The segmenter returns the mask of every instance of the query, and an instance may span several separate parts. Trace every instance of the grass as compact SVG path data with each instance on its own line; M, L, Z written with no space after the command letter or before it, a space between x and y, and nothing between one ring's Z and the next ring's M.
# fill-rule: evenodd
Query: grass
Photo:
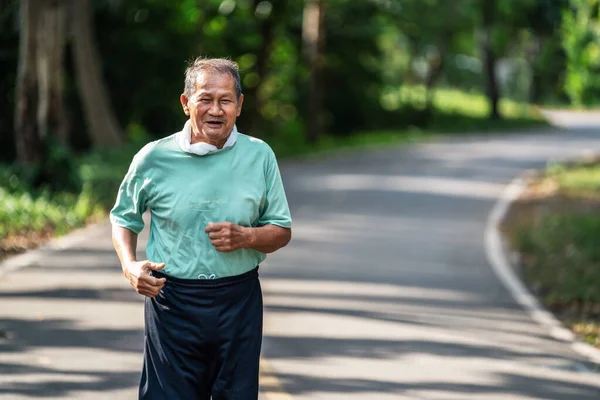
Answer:
M544 175L532 181L524 196L513 205L504 227L507 236L513 247L521 256L520 268L525 282L539 297L546 307L552 311L583 340L600 348L600 273L600 248L597 241L600 235L600 163L589 163L569 167L558 165L550 167Z
M36 245L55 235L61 235L90 221L103 216L103 210L93 199L88 190L84 190L80 195L39 193L40 194L24 193L11 193L0 187L0 202L3 206L0 210L0 235L2 247L7 253L19 252Z
M8 167L0 167L0 240L0 259L12 254L19 253L43 243L52 237L62 235L86 224L106 217L107 212L113 204L118 187L126 171L133 155L141 147L141 143L132 143L116 151L106 152L93 152L77 160L76 164L82 183L82 189L79 193L53 192L44 189L33 190L25 185L18 177L16 171Z
M279 160L287 160L293 158L300 158L310 156L344 152L344 151L367 148L376 148L388 146L400 146L432 139L437 136L433 132L429 132L417 129L407 129L403 131L390 131L382 130L367 132L358 132L351 135L342 137L338 136L327 136L321 137L317 143L311 144L303 140L273 141L269 141L270 146L272 147Z
M513 130L519 128L546 126L548 125L536 107L509 99L503 98L499 100L499 112L503 119L493 121L489 120L490 107L487 98L484 94L476 92L471 93L452 88L441 87L434 90L433 101L433 106L436 112L427 127L429 130L441 132L460 132ZM417 85L411 86L405 85L398 89L392 89L383 95L382 104L390 109L397 109L404 104L410 104L418 108L424 108L426 96L425 87Z
M600 166L594 163L589 164L581 164L572 169L560 164L552 166L547 170L546 179L555 182L558 189L561 193L577 197L590 196L594 198L600 196Z
M486 96L479 93L467 93L458 89L440 88L434 91L434 113L428 116L421 126L409 126L403 129L393 130L374 130L366 132L357 132L347 136L323 136L316 144L310 144L303 140L302 135L299 133L283 140L269 142L280 159L299 156L321 154L361 148L379 147L392 145L398 146L430 140L447 134L457 135L474 133L481 134L489 132L521 132L525 129L545 127L550 126L536 107L508 99L501 99L499 107L502 120L489 120L489 107ZM425 103L425 87L415 85L389 91L382 96L382 105L390 112L396 111L404 106L408 106L420 113Z
M77 169L84 188L79 194L53 193L30 190L19 181L16 173L9 168L0 168L0 202L3 206L0 210L0 258L4 255L34 247L53 236L62 234L104 216L113 204L115 195L133 155L149 139L142 134L139 128L131 132L136 141L116 151L106 152L93 152L77 160ZM545 121L533 107L504 99L499 105L505 119L491 122L487 117L487 103L485 97L479 94L468 94L454 89L437 89L434 97L435 111L421 128L411 126L396 130L377 130L366 132L359 132L346 136L323 136L314 144L307 143L301 131L284 138L268 141L280 159L319 154L326 154L360 148L396 146L429 140L449 132L457 134L479 131L517 130L525 127L545 125ZM392 96L399 96L400 101L418 111L417 104L425 99L422 87L405 87L383 102L393 100Z

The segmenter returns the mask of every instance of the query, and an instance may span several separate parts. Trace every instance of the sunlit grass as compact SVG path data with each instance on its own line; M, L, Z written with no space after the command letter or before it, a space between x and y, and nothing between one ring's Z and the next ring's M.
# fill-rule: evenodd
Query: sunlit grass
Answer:
M571 323L567 322L567 323L575 333L581 337L587 344L593 345L600 348L600 322L573 322Z
M435 110L439 113L460 115L468 118L487 119L490 112L490 106L487 98L483 93L467 92L459 89L447 88L434 88L433 103ZM389 110L395 110L400 109L403 105L408 104L419 107L424 107L426 100L426 91L424 85L404 85L399 88L389 88L384 92L381 102L383 107ZM502 117L508 119L530 119L540 121L544 119L534 106L525 103L521 103L505 98L501 98L499 102L499 111Z
M566 194L571 193L590 195L596 195L600 196L600 165L596 164L582 165L575 168L567 168L561 165L558 165L550 167L546 178L553 180L558 188Z
M519 131L524 128L549 126L547 122L535 107L507 99L501 99L500 106L502 120L490 120L488 101L484 95L476 93L469 93L456 89L441 88L435 90L434 109L423 127L414 126L395 130L374 130L363 132L355 132L350 135L343 136L327 135L320 137L316 143L308 143L302 134L297 132L284 140L275 140L270 143L279 158L284 158L344 151L349 149L404 145L433 139L443 134L451 134ZM423 86L404 86L400 89L389 90L382 96L382 106L391 112L405 106L410 106L416 109L425 103L425 92Z
M522 200L513 205L512 216L506 225L508 236L513 246L522 256L521 268L525 281L540 297L543 303L551 310L584 341L600 347L600 252L597 240L600 236L600 164L586 164L571 167L556 165L549 167L546 174L532 183L528 191L530 201Z
M404 130L383 130L364 132L357 132L349 136L340 136L328 135L321 137L316 143L311 144L303 140L278 141L270 144L278 158L282 160L292 158L321 155L329 153L337 153L359 149L374 148L379 148L389 146L401 146L433 139L437 136L432 133L417 129L408 129Z
M106 216L106 212L114 203L118 187L134 154L143 145L140 143L132 143L118 150L93 152L77 160L82 186L80 193L51 192L42 188L35 190L28 187L19 179L15 170L5 166L0 166L0 259L3 252L17 252L38 244L49 237L62 235L89 222Z
M20 251L29 246L28 240L22 240L16 238L32 238L36 241L49 235L61 235L83 225L89 220L103 215L103 208L95 199L89 184L85 184L83 191L78 195L59 193L53 194L46 192L10 192L0 187L0 235L0 250L15 251Z

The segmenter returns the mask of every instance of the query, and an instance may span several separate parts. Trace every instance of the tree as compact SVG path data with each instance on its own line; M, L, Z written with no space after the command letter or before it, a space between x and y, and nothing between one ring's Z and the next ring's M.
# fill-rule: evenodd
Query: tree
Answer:
M496 68L496 60L497 58L493 44L492 38L494 26L494 18L496 11L496 0L482 0L481 10L482 14L481 39L481 48L486 80L486 91L490 105L490 119L499 119L500 117L498 106L500 94L497 81Z
M15 105L18 62L19 56L19 26L23 21L17 18L21 4L15 1L10 1L0 12L0 51L0 84L0 162L10 162L16 160L17 156L15 142L16 135L15 126L16 106Z
M39 0L22 0L20 4L20 33L19 58L16 95L15 103L16 107L15 114L15 142L18 161L24 165L31 165L41 160L42 150L42 145L37 122L38 98L38 83L36 57L38 24L40 19L39 10Z
M64 64L64 51L66 43L66 31L67 21L72 23L75 59L78 81L90 132L95 145L100 147L120 144L122 140L118 124L112 112L99 71L99 59L92 36L92 12L89 0L26 0L21 2L20 54L19 58L15 114L15 142L18 159L22 164L31 165L44 161L44 153L50 150L44 148L45 136L52 133L64 146L68 141L67 135L68 124L63 96ZM70 7L71 18L67 18L67 12Z
M56 135L59 142L66 146L68 142L68 129L63 92L64 68L65 28L67 5L67 0L41 1L40 19L38 23L37 36L37 67L39 87L38 119L39 131L42 136L50 133Z
M87 127L95 147L107 147L120 145L123 141L119 125L111 106L101 73L100 55L97 50L93 35L94 29L92 10L90 0L71 0L71 19L73 38L73 47L78 87L83 104L87 123Z
M256 52L256 62L254 70L258 78L254 85L247 89L248 97L252 105L250 120L250 131L257 135L260 131L264 122L261 111L264 103L260 89L261 84L269 72L269 60L272 49L275 36L275 30L278 19L282 14L285 6L285 1L280 0L267 3L261 0L253 0L252 6L257 20L260 44Z
M432 112L434 88L442 76L447 57L456 50L455 37L466 30L472 32L474 23L468 9L472 4L464 0L460 1L432 0L427 1L419 0L406 0L401 3L390 2L380 7L391 16L391 21L408 41L411 49L411 59L423 59L427 65L423 80L426 91L425 114ZM439 17L453 15L451 19Z
M565 87L567 93L572 103L578 106L596 104L600 101L600 18L600 0L570 0L571 8L564 12L562 29L563 45L567 58L567 73Z
M321 77L323 68L324 38L324 23L325 11L323 0L306 0L303 17L303 30L302 34L304 47L304 53L308 63L310 74L309 78L308 101L308 113L306 117L307 137L310 142L315 143L323 130L321 115L322 106Z
M542 102L546 99L556 100L564 98L565 92L563 88L566 63L565 53L562 47L561 28L563 10L568 6L569 0L536 0L521 14L523 19L523 27L531 30L533 36L527 52L526 57L530 65L532 76L529 100L533 103Z

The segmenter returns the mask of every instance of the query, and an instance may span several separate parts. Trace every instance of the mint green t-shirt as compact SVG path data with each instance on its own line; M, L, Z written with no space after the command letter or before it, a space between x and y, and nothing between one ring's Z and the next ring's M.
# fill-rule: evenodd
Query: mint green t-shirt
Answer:
M176 142L180 132L148 144L136 154L120 187L115 205L110 214L111 222L137 233L141 232L144 226L142 215L147 208L151 212L150 233L146 253L148 260L165 263L164 273L174 277L190 279L219 278L242 274L254 268L266 258L266 254L252 249L241 249L231 252L219 252L213 246L204 230L209 222L230 222L247 227L257 227L272 224L291 229L291 216L275 155L269 146L263 141L240 133L234 145L217 152L201 156L183 151Z

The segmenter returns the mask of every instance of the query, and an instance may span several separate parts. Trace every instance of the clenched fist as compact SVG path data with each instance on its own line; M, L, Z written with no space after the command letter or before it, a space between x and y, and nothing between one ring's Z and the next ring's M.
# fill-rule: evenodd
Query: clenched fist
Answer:
M218 251L225 252L231 252L240 249L250 247L252 240L252 229L250 228L240 226L230 222L220 222L216 223L209 223L205 229L205 232L208 233L211 243Z
M126 265L123 273L137 293L150 297L156 297L164 285L166 279L162 278L158 279L150 275L150 271L156 271L161 269L166 265L163 263L158 263L147 260L142 261L135 261Z

